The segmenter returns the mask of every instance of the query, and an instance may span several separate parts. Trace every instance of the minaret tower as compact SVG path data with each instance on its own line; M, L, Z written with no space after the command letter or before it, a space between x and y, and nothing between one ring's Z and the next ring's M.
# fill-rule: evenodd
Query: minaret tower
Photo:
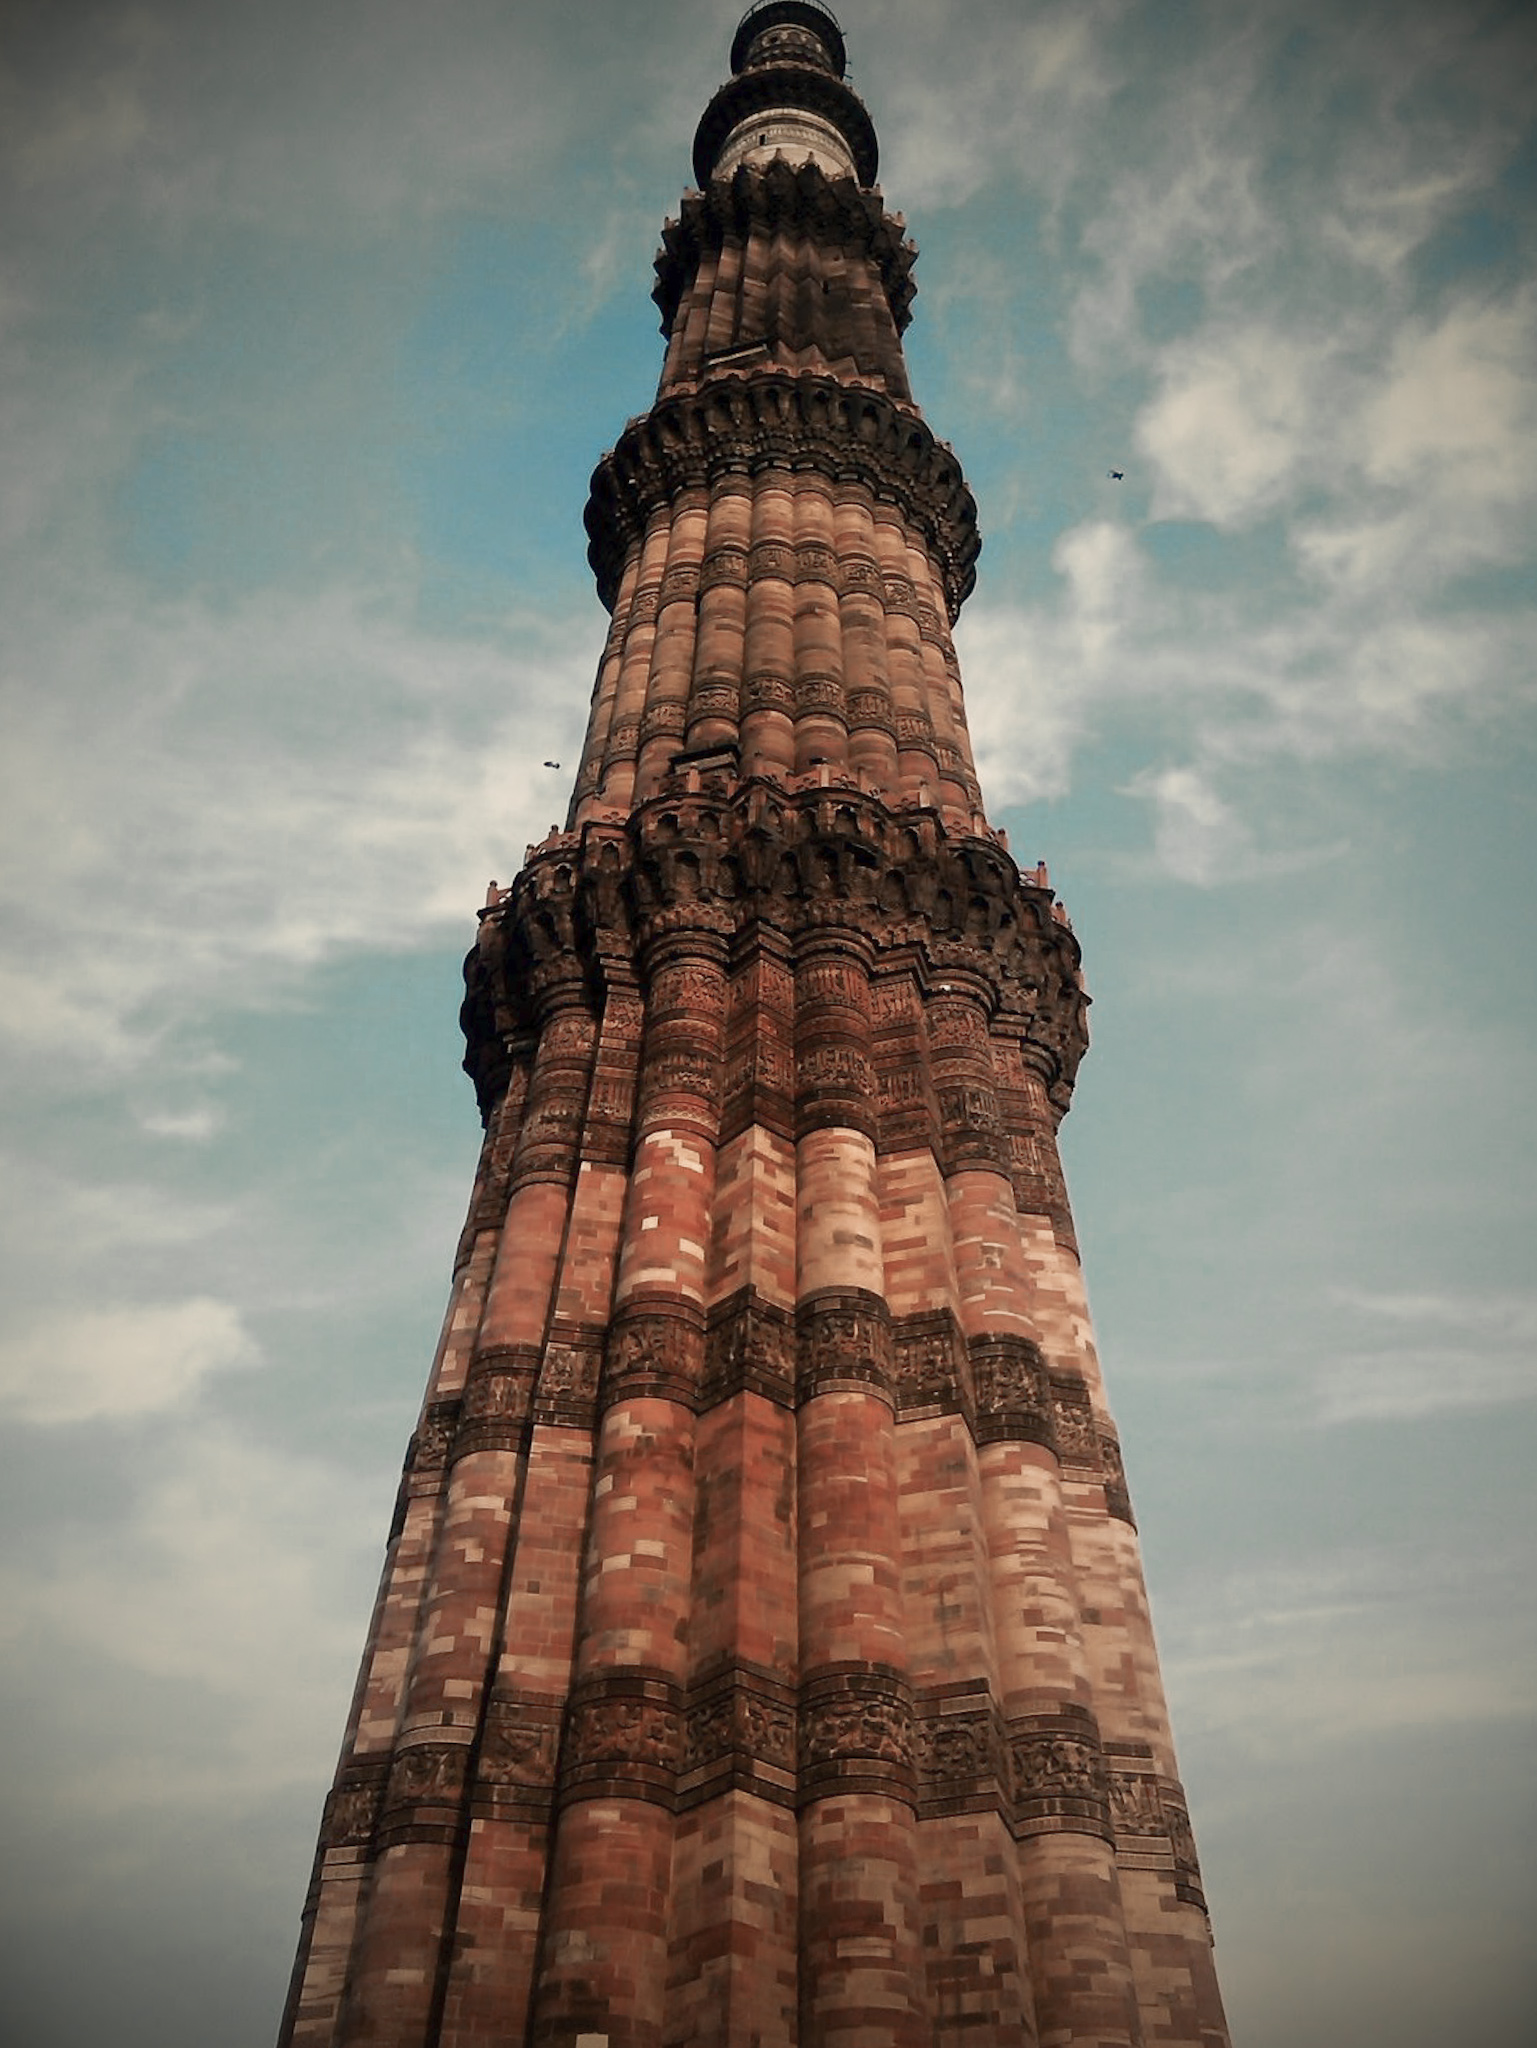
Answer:
M815 0L762 0L745 15L693 146L695 179L656 261L666 354L656 403L598 464L587 514L591 562L611 621L568 817L484 910L463 1015L487 1136L318 1856L283 2038L289 2048L1123 2048L1226 2043L1204 1902L1166 1717L1131 1511L1091 1333L1055 1136L1087 1038L1078 946L1042 869L1020 872L982 810L949 628L975 577L976 511L955 459L913 405L902 354L915 250L876 188L877 143L831 14Z

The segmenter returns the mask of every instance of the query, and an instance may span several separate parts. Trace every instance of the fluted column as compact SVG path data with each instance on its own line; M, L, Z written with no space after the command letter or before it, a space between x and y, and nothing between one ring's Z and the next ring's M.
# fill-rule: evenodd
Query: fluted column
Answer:
M985 985L952 969L930 1004L930 1025L962 1313L976 1387L983 1509L988 1533L1001 1696L1014 1773L1020 1864L1036 2015L1042 2043L1093 2043L1095 2048L1140 2048L1141 2035L1110 1828L1105 1770L1082 1634L1081 1609L1051 1423L1051 1391L1037 1335L990 1054Z
M849 764L871 786L895 797L899 780L895 720L888 667L881 570L868 491L862 486L844 484L835 490L835 545L840 576L840 598L846 713L849 731Z
M630 598L612 710L604 741L599 790L602 803L624 811L633 801L662 580L671 536L671 507L659 507L650 515L634 567L634 583Z
M509 1081L486 1131L451 1291L418 1425L411 1439L397 1507L334 1786L327 1803L293 1979L280 2036L280 2048L329 2048L338 2038L348 1965L366 1895L374 1837L402 1706L406 1668L444 1501L446 1454L457 1424L461 1393L506 1212L511 1157L522 1119L529 1074L527 1046L513 1062Z
M794 515L793 480L785 470L765 469L754 478L751 550L749 554L741 712L741 774L783 777L794 771L795 652L793 563Z
M745 475L720 478L712 489L699 577L698 617L692 685L688 701L687 748L692 751L719 744L735 744L739 734L749 552L752 524L752 488Z
M703 1366L705 1265L713 1194L724 1011L724 944L713 932L684 929L653 939L646 962L648 988L637 1131L607 1353L581 1603L581 1634L561 1759L558 1820L531 2035L538 2048L567 2048L600 2017L611 2048L661 2048L665 2012L676 1777L682 1759L694 1502L694 1413Z
M794 590L795 719L795 767L801 774L824 763L839 771L847 765L848 741L841 620L836 584L834 514L831 483L821 476L810 474L797 478L794 500L795 580Z
M618 693L631 605L641 565L641 551L635 547L624 564L594 688L581 759L568 812L568 830L590 814L592 810L608 800L602 789L606 751Z
M939 800L939 765L929 707L915 594L910 577L905 534L899 517L891 508L877 506L872 526L881 575L886 644L886 662L895 721L901 798L937 805Z
M579 1561L587 1523L598 1377L619 1242L641 1029L641 1004L628 962L610 950L604 961L605 1000L580 1137L580 1165L560 1253L553 1305L536 1377L513 1381L519 1400L478 1423L482 1437L501 1429L526 1431L528 1446L516 1528L504 1575L493 1682L482 1706L472 1768L471 1815L438 2048L475 2048L490 2035L519 2040L530 1996L541 1898L546 1876L558 1737L574 1656ZM519 2020L509 2038L509 2015Z
M695 2048L794 2048L797 2036L798 1841L796 1819L796 1684L798 1661L794 1312L796 1239L794 1151L786 1084L792 1068L793 978L785 942L765 926L738 948L730 968L725 1044L726 1084L708 1260L706 1366L696 1438L697 1496L689 1638L688 1716L673 1857L673 1912L665 2041Z
M963 832L973 829L979 814L980 798L963 711L946 620L944 596L927 550L912 536L907 545L907 571L918 632L920 660L923 674L923 698L931 723L939 772L939 799L948 825Z
M885 1303L875 1145L867 959L854 933L835 929L805 934L796 962L798 1463L801 1671L801 2048L834 2048L879 2037L903 2048L924 2048L930 2038L919 1983L917 1867L911 1740L912 1698L901 1598L901 1539L889 1319Z
M704 551L708 514L705 492L696 490L680 494L674 504L665 562L657 595L657 618L642 716L634 793L637 803L655 793L685 741L691 680L694 666L700 562Z
M450 1457L448 1484L377 1838L379 1850L348 1994L347 2039L393 2048L426 2048L436 2029L444 1986L444 1944L466 1832L470 1754L480 1717L521 1473L521 1436L481 1422L522 1405L513 1388L530 1377L544 1336L577 1157L595 1027L573 965L551 973L544 982L541 1034L512 1170L507 1213Z

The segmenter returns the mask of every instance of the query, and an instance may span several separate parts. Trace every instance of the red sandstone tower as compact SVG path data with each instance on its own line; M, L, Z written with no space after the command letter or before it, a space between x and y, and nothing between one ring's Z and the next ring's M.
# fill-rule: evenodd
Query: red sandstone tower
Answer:
M1086 1041L1078 947L1041 871L1020 873L982 811L948 626L971 587L978 545L972 497L911 400L901 349L915 251L875 188L876 136L844 75L842 34L817 0L759 0L695 136L695 178L656 262L667 353L656 404L598 465L587 515L592 565L612 619L568 819L484 911L463 1017L488 1133L319 1851L283 2040L291 2048L1075 2048L1227 2043L1189 1823L1175 1767L1127 1491L1092 1340L1055 1136Z

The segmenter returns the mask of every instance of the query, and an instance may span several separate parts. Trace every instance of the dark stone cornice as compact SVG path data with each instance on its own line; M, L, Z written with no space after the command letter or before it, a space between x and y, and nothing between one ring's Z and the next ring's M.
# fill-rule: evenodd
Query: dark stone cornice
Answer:
M669 335L681 300L696 275L704 249L719 250L728 236L744 240L752 233L785 234L843 250L858 248L867 253L877 268L899 334L907 329L916 288L910 276L918 251L906 235L903 217L887 214L879 194L863 189L848 178L833 180L815 163L793 166L780 157L763 167L738 166L732 176L714 180L704 192L685 194L678 219L665 223L655 265L657 281L652 296L662 315L662 332Z
M1019 868L991 837L950 835L932 810L896 809L852 785L787 789L766 781L683 773L624 821L592 821L579 831L557 834L536 850L510 890L483 914L480 941L466 962L465 1063L489 1112L506 1071L505 1041L532 1028L552 961L585 975L596 1006L608 957L638 958L660 935L687 927L721 936L771 928L790 940L825 926L846 933L858 951L912 960L924 986L940 993L957 973L976 985L992 1015L1007 1022L1062 1109L1088 1041L1079 947L1048 887Z
M853 90L831 73L796 64L778 63L738 73L716 91L699 122L693 145L693 166L696 183L702 187L710 183L720 151L732 130L747 116L781 108L802 110L820 116L839 130L849 146L861 185L874 185L878 169L878 143L871 117Z
M922 535L942 579L952 621L973 587L980 543L974 502L954 453L936 438L917 412L870 388L844 384L831 377L773 372L723 375L693 393L667 398L628 428L593 473L585 520L590 542L588 556L602 601L612 611L627 551L643 535L649 515L687 490L703 488L725 475L775 468L819 471L833 480L864 483L876 497L897 505Z

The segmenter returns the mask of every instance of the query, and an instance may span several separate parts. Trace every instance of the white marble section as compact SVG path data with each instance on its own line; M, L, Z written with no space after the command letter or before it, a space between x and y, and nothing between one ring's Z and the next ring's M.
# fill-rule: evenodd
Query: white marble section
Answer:
M762 165L779 156L796 165L808 161L814 162L830 177L857 176L854 160L847 141L832 123L804 109L776 109L763 110L737 124L728 135L716 160L715 176L729 176L739 164Z

